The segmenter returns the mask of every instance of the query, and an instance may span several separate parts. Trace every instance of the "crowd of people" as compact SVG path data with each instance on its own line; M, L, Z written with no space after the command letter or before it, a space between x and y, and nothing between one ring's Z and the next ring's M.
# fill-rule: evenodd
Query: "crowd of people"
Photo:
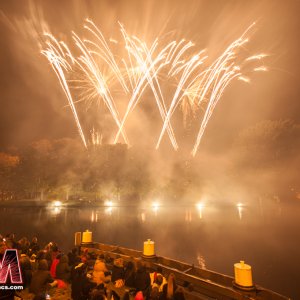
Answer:
M134 259L127 261L117 256L113 259L108 256L98 255L85 249L74 248L67 254L63 253L55 242L51 242L42 248L39 243L37 237L33 237L31 241L24 237L16 241L14 234L9 234L4 237L0 235L0 263L6 249L17 249L19 254L19 258L24 290L28 291L26 297L24 297L24 292L4 291L0 295L0 299L15 299L12 296L22 299L32 299L36 300L49 299L99 300L184 300L184 292L176 283L175 277L172 273L166 278L163 274L162 270L159 266L156 270L148 270L141 259Z

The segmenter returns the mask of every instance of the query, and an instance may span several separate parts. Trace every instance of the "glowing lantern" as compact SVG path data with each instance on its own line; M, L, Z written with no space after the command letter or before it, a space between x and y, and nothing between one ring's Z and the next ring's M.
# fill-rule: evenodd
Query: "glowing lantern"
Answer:
M85 230L87 231L83 232L82 237L82 243L92 243L92 232L89 231L89 230Z
M253 287L252 276L251 266L247 264L244 263L244 261L240 261L240 263L238 263L234 264L235 282L236 285L242 288L249 288Z
M144 242L144 244L143 255L147 257L155 256L155 245L154 241L151 241L151 239L148 239L148 240Z

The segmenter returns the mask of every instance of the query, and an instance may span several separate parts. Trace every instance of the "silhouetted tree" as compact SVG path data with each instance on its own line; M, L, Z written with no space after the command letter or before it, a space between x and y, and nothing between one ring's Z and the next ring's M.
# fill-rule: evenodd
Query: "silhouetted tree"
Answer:
M0 199L3 200L8 200L14 197L14 181L16 174L16 170L19 163L19 157L14 155L11 155L6 153L0 152Z

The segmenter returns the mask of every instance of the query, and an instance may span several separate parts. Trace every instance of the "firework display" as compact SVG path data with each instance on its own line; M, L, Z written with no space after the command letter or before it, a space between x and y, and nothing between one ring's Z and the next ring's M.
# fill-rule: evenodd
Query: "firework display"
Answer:
M226 88L233 80L250 81L249 76L252 72L267 71L263 63L264 54L249 55L245 47L256 23L249 26L240 37L232 42L221 55L211 62L206 50L197 50L193 42L182 39L169 41L156 38L150 46L136 36L128 34L123 25L119 24L122 38L120 42L111 38L107 40L93 21L87 19L84 26L90 38L80 38L74 31L72 35L75 50L71 51L69 46L65 42L58 40L49 32L45 33L45 42L42 52L48 59L59 80L61 86L66 96L84 146L88 148L90 144L99 143L102 139L102 135L93 128L85 129L78 112L79 103L83 102L87 109L91 104L99 102L103 103L113 119L117 129L112 143L124 142L130 146L130 132L126 134L126 126L131 114L140 102L154 99L161 119L161 129L155 147L158 149L166 133L173 148L178 151L179 147L172 124L172 119L176 110L180 109L183 115L183 125L192 117L198 124L198 129L191 150L192 155L195 156L208 123L218 102L222 96ZM115 98L122 99L122 112ZM85 133L89 130L92 134L92 139L87 138ZM150 91L153 98L145 97ZM117 44L118 51L114 50ZM165 86L169 86L166 92Z

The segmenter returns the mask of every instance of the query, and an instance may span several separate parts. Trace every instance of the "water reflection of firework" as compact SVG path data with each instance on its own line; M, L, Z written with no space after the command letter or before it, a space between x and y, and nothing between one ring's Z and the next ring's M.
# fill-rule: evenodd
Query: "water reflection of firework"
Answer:
M88 109L93 103L104 104L114 121L117 127L115 134L114 143L118 143L122 136L124 143L131 144L125 130L126 123L130 115L142 99L149 99L143 95L149 90L153 96L162 120L162 127L155 147L158 149L166 132L174 149L179 148L171 122L174 112L180 107L183 114L184 125L192 117L200 124L192 150L192 155L195 156L209 120L226 87L235 79L249 82L248 73L260 71L267 71L266 67L262 64L265 54L260 54L249 56L245 54L245 46L248 42L254 23L237 39L229 45L225 51L211 64L206 63L208 56L205 50L192 52L195 48L194 43L183 40L165 42L156 38L150 47L144 42L135 36L129 35L121 23L120 27L122 42L111 39L106 40L101 32L91 20L87 20L84 27L91 36L91 39L81 39L74 31L72 37L80 53L74 56L69 47L63 42L56 39L49 33L45 33L46 39L45 46L42 52L47 58L56 74L68 100L69 105L74 116L79 133L85 147L89 146L78 112L78 104L83 101ZM100 144L102 140L102 133L89 129L92 133L91 144ZM123 48L124 56L114 53L112 49L115 44ZM167 94L163 88L167 82L170 86ZM199 117L200 106L204 112L203 117ZM119 106L116 100L121 98L123 102ZM119 107L123 107L123 113ZM172 92L170 87L174 87Z
M199 267L203 269L206 269L206 261L204 256L199 252L197 254L197 259Z

